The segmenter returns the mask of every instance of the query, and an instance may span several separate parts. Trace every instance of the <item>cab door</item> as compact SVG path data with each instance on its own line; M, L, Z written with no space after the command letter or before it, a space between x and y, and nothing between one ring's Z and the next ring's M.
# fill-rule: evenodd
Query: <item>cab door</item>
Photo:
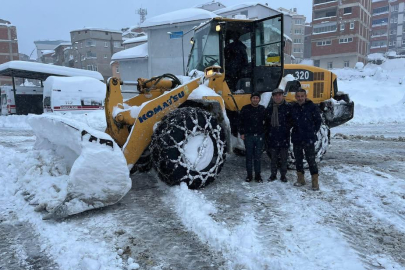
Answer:
M252 83L254 91L259 92L270 92L277 88L283 76L284 56L284 52L283 47L284 43L283 28L283 15L279 14L274 16L253 22L254 24L252 45L253 79Z

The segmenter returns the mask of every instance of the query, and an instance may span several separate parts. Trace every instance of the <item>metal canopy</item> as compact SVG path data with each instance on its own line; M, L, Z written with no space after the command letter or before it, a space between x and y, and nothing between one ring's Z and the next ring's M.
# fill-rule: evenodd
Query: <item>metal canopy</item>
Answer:
M34 79L44 81L50 76L65 76L63 75L57 74L53 74L35 71L20 70L18 69L10 68L6 68L8 69L0 70L0 76L18 77L19 78Z

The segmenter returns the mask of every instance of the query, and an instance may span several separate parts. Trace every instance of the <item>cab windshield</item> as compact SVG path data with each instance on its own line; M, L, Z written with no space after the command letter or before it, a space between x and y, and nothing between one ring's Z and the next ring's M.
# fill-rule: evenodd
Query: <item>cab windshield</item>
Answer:
M220 65L219 39L219 35L215 28L215 24L208 24L204 27L203 27L196 32L193 39L194 42L191 51L189 59L187 68L187 72L196 69L203 72L206 67L214 65Z

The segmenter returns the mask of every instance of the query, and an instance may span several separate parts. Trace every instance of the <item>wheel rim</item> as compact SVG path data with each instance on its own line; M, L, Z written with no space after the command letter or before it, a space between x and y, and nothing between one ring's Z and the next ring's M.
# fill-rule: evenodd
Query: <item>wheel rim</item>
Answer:
M211 162L214 155L214 146L213 142L211 138L208 134L197 134L189 137L183 146L183 150L185 161L191 169L196 171L200 171L206 168Z

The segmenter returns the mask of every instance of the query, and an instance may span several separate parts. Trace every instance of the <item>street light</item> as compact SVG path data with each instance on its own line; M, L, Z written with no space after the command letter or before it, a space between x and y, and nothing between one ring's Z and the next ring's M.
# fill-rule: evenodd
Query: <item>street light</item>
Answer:
M181 38L181 42L182 54L183 70L183 75L185 75L185 71L184 56L184 46L183 37L190 32L194 30L195 27L194 27L188 31L184 33L182 33ZM174 33L170 32L167 32L167 34L171 35Z

